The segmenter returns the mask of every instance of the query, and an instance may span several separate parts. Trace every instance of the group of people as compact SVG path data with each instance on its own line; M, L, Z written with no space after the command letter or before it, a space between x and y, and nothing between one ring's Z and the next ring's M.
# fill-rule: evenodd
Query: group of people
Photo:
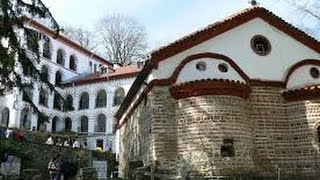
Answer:
M18 141L28 141L28 139L24 136L22 132L17 129L13 129L9 127L9 128L0 127L0 139L2 139L3 138L12 140L20 142Z
M87 148L87 141L85 140L80 141L79 139L73 139L75 140L68 138L63 141L59 136L56 140L56 142L54 139L50 134L46 142L45 143L45 144L52 145L62 146L66 147L81 148Z

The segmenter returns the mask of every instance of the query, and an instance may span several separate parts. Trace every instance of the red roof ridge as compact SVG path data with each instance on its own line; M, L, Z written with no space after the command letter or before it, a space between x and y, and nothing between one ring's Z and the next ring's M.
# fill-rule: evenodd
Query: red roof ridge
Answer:
M108 73L102 73L98 72L89 74L80 78L63 84L64 86L68 86L73 84L78 85L82 85L89 84L97 82L112 80L124 78L129 78L137 75L137 74L142 70L136 67L138 66L124 66L126 67L121 67L116 69L112 72Z

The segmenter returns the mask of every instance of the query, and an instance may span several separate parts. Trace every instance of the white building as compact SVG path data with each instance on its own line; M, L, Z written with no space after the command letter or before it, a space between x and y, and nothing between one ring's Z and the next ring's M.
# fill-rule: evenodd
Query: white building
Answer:
M54 31L34 20L27 18L25 25L29 28L34 30L35 34L39 40L37 44L39 48L41 59L37 66L50 83L54 84L58 92L66 99L68 103L63 105L57 96L47 88L41 87L39 83L35 83L33 89L25 90L29 93L24 94L18 90L14 90L13 93L0 97L0 107L1 113L0 126L20 128L27 130L35 130L51 132L59 132L72 131L82 135L86 135L88 140L88 148L95 149L98 145L104 149L108 146L114 148L113 133L113 117L135 78L139 70L136 66L118 67L61 35L57 35ZM32 111L31 105L24 100L30 97L39 110L49 117L49 122L43 125L38 124L38 115ZM28 54L32 54L33 43L29 48ZM29 45L28 38L26 38L26 44Z

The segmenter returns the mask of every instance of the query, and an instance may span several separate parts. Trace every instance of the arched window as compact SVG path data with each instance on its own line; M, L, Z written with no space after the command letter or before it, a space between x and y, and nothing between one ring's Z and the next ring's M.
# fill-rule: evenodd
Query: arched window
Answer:
M65 64L65 59L64 61L65 56L64 58L64 53L62 49L58 49L57 53L57 57L56 62L61 65L64 66Z
M82 116L80 120L80 132L88 132L88 117L86 116Z
M48 59L51 59L51 43L49 38L47 37L46 36L45 41L43 45L43 52L42 56Z
M41 132L45 132L47 130L47 126L46 122L49 120L49 116L43 113L38 113L37 116L37 130Z
M105 107L106 105L106 91L104 90L100 90L97 95L96 100L96 107Z
M25 108L21 111L20 122L20 128L26 130L30 130L31 126L31 114L27 108Z
M41 74L42 78L46 81L49 81L49 75L48 68L46 66L42 66L41 70Z
M1 121L0 125L6 127L8 127L9 122L10 112L8 108L6 107L2 110L1 115L1 119L0 123Z
M75 71L77 70L76 61L76 59L74 55L70 56L70 57L69 61L70 59L69 64L69 68Z
M59 120L58 117L54 117L52 120L52 132L56 132L57 130L57 125Z
M125 96L125 92L123 88L119 88L115 91L114 100L114 106L120 105L122 102Z
M53 108L56 109L61 110L61 99L59 95L57 94L59 93L54 93L54 97Z
M82 94L80 98L79 105L79 109L88 109L89 107L89 94L86 92Z
M55 83L56 85L60 85L61 81L62 81L62 76L60 72L58 71L56 72Z
M26 87L25 89L24 87L22 94L23 92L22 96L22 100L25 101L31 100L32 102L33 94L33 89L30 87Z
M46 89L41 88L39 94L39 104L40 104L47 107L48 105L48 91L44 90Z
M97 119L95 123L95 132L106 132L106 116L104 114L100 114Z
M66 111L70 111L74 110L73 103L73 99L72 95L69 94L66 99L66 101L64 105L64 110Z
M69 131L67 132L71 131L72 127L72 122L70 117L67 117L65 120L65 131Z
M28 49L34 52L38 52L39 48L38 39L39 41L38 36L38 32L35 31L30 29L26 29L27 41L27 45Z

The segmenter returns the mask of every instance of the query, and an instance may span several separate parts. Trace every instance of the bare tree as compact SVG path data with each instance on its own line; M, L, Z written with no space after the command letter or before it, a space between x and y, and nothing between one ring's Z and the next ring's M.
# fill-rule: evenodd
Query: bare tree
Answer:
M112 14L104 17L100 20L97 26L99 39L101 40L102 51L106 52L106 58L114 63L118 63L122 65L127 65L132 63L145 56L147 47L146 36L145 28L141 25L134 19L130 17L119 14Z
M298 13L294 15L299 19L302 19L298 22L298 26L299 26L307 32L313 35L319 39L320 39L320 1L318 0L281 0L288 3L295 8L298 12ZM305 21L306 18L308 18L308 21ZM312 24L312 26L309 25ZM307 23L309 24L304 24Z
M95 37L93 33L80 27L65 26L63 34L67 37L79 44L80 46L90 50L94 50L97 46L98 44L95 39Z
M299 0L300 1L294 0L282 0L294 6L295 8L304 13L311 16L319 21L320 21L320 1L316 0L303 1Z

